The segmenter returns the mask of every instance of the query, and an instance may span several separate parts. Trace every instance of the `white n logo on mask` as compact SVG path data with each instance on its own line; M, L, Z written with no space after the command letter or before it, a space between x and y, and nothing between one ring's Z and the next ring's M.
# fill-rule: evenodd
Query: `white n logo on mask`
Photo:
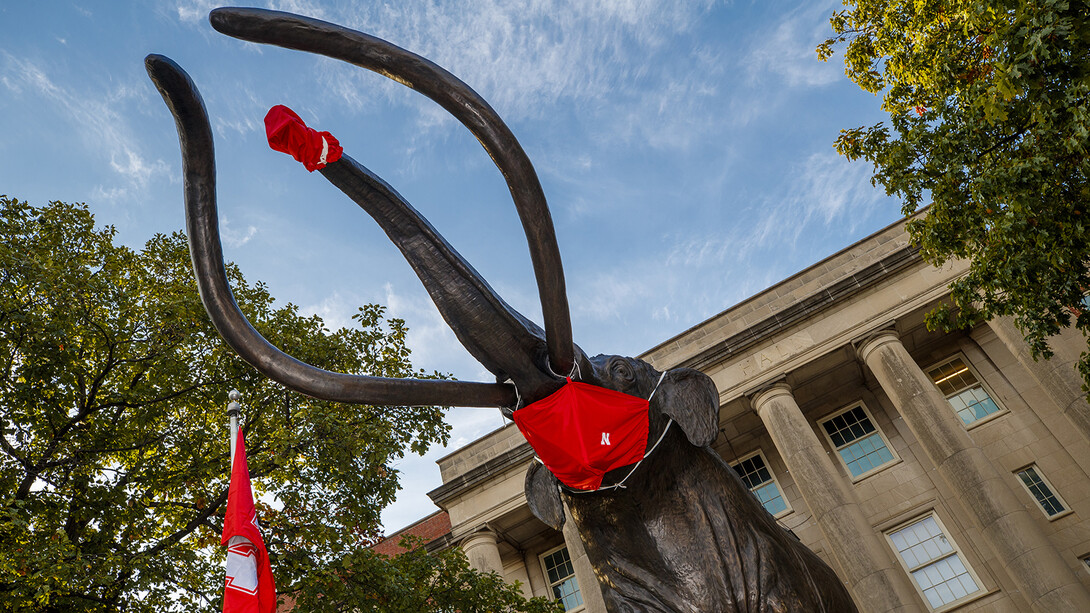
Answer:
M611 446L610 439L609 441L610 433L606 432L602 433L601 445L607 446Z

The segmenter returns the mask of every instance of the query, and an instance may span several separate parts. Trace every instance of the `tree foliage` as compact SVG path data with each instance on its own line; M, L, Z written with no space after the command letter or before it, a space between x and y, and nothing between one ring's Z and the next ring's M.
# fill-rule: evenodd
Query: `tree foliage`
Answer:
M113 228L97 228L87 207L56 202L41 208L0 196L0 468L0 611L215 611L222 600L224 551L219 544L230 470L225 408L228 389L241 390L249 464L274 573L281 593L300 590L356 559L378 536L380 510L392 501L398 487L397 471L390 466L408 450L422 454L432 443L446 443L449 429L439 408L343 406L303 397L267 380L239 359L222 341L199 303L184 235L156 235L139 251L115 244ZM287 352L316 366L342 372L394 377L435 376L411 369L404 321L386 318L382 306L366 305L355 316L356 327L329 332L318 317L301 315L294 305L277 306L263 283L248 283L235 266L227 267L239 306L259 331Z
M367 550L358 551L343 559L341 566L329 566L293 596L297 607L304 612L321 608L358 613L397 613L423 611L474 613L563 613L561 603L538 597L526 600L517 585L507 584L497 573L480 573L471 569L464 554L458 548L430 552L416 539L405 537L399 544L407 551L392 558Z
M992 317L1011 315L1022 330L1036 357L1051 355L1046 339L1072 323L1086 334L1090 329L1090 314L1082 302L1090 286L1090 223L1088 215L1090 156L1090 6L1079 0L849 0L831 19L834 36L817 48L824 60L844 42L846 74L864 90L879 95L890 122L841 131L835 147L849 159L867 159L875 165L874 182L904 200L903 211L908 216L931 204L926 213L909 222L909 231L925 258L937 265L954 258L970 260L968 273L952 285L953 307L932 312L929 323L947 328L967 326ZM1090 381L1090 358L1084 353L1080 368Z

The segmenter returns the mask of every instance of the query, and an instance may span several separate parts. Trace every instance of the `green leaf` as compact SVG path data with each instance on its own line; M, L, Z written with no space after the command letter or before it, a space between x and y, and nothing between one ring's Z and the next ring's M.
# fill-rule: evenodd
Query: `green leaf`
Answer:
M410 450L417 453L447 441L450 432L439 407L376 407L335 404L300 396L258 374L223 343L202 307L192 275L186 239L179 233L152 236L139 251L115 244L115 229L97 227L87 205L56 202L40 207L0 196L0 470L0 611L52 611L218 611L222 598L224 549L219 545L230 469L225 408L230 388L242 392L249 467L259 498L259 512L279 590L287 592L306 586L331 586L380 537L380 510L392 501L398 489L398 472L388 469ZM351 328L329 331L319 317L301 315L295 305L277 306L264 283L247 281L233 264L226 267L239 307L268 339L309 364L334 371L392 377L440 377L413 370L404 320L388 319L381 305L363 305ZM328 599L307 610L338 611Z
M929 204L925 213L908 223L909 234L927 260L938 265L952 259L969 259L969 272L951 286L952 304L931 314L928 324L945 329L968 326L995 316L1014 316L1035 356L1049 356L1048 338L1071 325L1090 336L1090 319L1082 300L1090 288L1090 236L1087 231L1090 127L1090 13L1084 4L1064 0L965 2L946 0L849 0L830 20L833 34L818 51L823 60L838 46L845 45L845 72L861 89L881 95L883 108L890 113L890 130L847 128L836 141L836 149L851 160L866 160L874 165L873 181L901 199L906 216ZM1090 383L1090 365L1085 357L1079 368Z

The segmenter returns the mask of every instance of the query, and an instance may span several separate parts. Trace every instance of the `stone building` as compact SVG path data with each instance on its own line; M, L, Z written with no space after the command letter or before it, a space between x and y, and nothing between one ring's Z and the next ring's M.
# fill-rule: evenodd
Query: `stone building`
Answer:
M957 333L929 332L923 316L947 295L947 285L965 269L957 263L938 269L924 263L907 239L902 220L638 356L662 370L686 365L711 375L720 392L720 435L713 447L737 471L770 513L836 570L863 611L1090 611L1090 412L1072 364L1086 344L1077 332L1055 338L1056 358L1035 363L1010 321L995 321ZM473 442L439 460L443 485L428 494L450 517L450 532L432 542L431 547L462 546L472 565L521 582L526 594L562 597L569 611L604 612L598 587L571 521L561 534L534 519L523 496L523 477L534 454L513 424Z

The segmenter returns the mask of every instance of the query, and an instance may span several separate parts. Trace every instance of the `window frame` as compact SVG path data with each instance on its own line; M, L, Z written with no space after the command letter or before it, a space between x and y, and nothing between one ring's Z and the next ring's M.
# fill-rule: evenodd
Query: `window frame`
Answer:
M817 425L825 440L832 450L853 484L862 480L884 471L901 462L901 458L890 442L864 401L860 400L833 412L817 420ZM858 475L854 475L840 451L843 448L836 445L825 427L825 423L830 421L843 414L860 407L892 456L891 460Z
M959 546L951 533L939 516L936 510L932 508L925 511L882 531L884 537L894 556L908 577L913 586L924 603L932 613L944 613L989 595L991 591L984 583L973 567L963 549ZM939 559L931 561L915 568L917 570L957 555L962 564L978 587L977 591L945 604L938 608L932 607L930 602L913 573L914 568L910 568L897 546L893 541L892 534L924 521L929 517L934 519L940 530L944 539L951 547L953 551Z
M793 508L785 492L767 458L761 449L759 449L740 457L728 465L738 474L737 466L743 462L756 456L760 456L771 477L771 481L776 487L787 509L775 514L770 513L774 519L779 519L793 512ZM751 487L749 493L754 494L754 498L757 498ZM758 502L761 503L758 497Z
M1061 495L1056 487L1052 484L1036 462L1025 465L1011 473L1021 486L1022 490L1026 492L1043 514L1050 521L1054 521L1071 514L1073 510L1071 507ZM1062 511L1053 515L1049 515L1048 512L1037 498L1020 477L1020 473L1028 469L1033 469L1044 485L1049 489L1051 493L1060 503L1064 507Z
M538 559L543 576L546 592L546 597L551 599L554 602L562 602L562 600L554 597L553 588L570 578L574 579L580 595L581 604L573 609L565 609L565 613L576 613L586 611L586 602L582 595L582 588L575 571L574 561L568 548L566 543L562 543L539 554ZM563 578L558 582L554 583L549 580L549 570L545 562L545 558L561 550L568 550L568 557L572 567L572 574Z
M963 352L957 352L937 361L923 369L928 378L939 392L943 395L958 421L968 430L973 429L1009 413L1008 409L997 399L997 395L980 374ZM943 393L936 382L931 378L930 371L943 366L958 359L963 363L976 380L977 384L981 386L998 409L996 412L976 420L969 424L965 424L956 410L949 402L950 397ZM962 390L954 394L961 393Z

